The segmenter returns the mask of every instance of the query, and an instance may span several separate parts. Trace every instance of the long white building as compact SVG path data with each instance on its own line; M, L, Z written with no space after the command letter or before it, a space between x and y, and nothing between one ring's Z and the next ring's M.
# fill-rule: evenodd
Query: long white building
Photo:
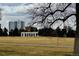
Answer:
M25 37L34 36L34 37L38 36L38 32L21 32L21 37Z

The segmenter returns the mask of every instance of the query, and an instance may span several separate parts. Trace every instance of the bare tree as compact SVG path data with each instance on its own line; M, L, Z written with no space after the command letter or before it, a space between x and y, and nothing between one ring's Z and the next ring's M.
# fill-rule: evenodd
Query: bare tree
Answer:
M50 27L55 23L57 23L55 22L59 20L62 21L64 23L68 18L74 15L75 17L76 13L76 5L72 3L39 3L41 4L37 4L34 8L28 10L31 15L32 13L32 19L33 21L31 25L34 25L35 23L39 24L39 23L44 25L44 27ZM60 26L60 25L59 24L59 26Z

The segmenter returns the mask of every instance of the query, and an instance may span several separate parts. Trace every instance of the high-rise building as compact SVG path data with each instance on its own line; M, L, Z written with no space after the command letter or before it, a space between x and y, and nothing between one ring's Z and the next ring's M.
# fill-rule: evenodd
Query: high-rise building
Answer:
M12 30L14 30L16 28L20 29L24 29L24 25L25 26L23 21L12 21L14 22L10 21L9 24L9 31Z
M17 24L18 25L17 23L19 22L15 21L14 24L14 28L18 28ZM20 25L21 25L21 24L20 23Z
M24 22L22 21L17 21L17 28L20 29L24 29Z
M25 28L24 27L24 23L25 22L21 21L21 29Z
M14 30L15 26L14 28L14 22L9 22L9 31L12 30Z

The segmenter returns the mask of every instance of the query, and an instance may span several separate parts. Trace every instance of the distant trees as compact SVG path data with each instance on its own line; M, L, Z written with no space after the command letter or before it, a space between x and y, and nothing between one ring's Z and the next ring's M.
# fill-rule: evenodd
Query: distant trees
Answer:
M36 27L29 27L31 28L31 32L37 32L38 31Z
M19 31L17 27L16 27L13 32L13 36L19 36Z
M38 35L41 36L46 36L59 37L75 37L75 35L76 31L72 30L71 27L68 27L68 31L66 27L62 29L59 28L59 27L55 30L51 28L45 28L37 30L37 29L33 27L29 27L31 28L30 31L30 32L34 32L38 31ZM0 26L0 36L9 36L7 35L12 36L20 36L21 34L21 32L29 32L27 30L15 28L14 31L12 28L9 32L9 33L8 35L8 31L4 26L4 28L3 30Z
M28 27L25 29L18 29L17 27L13 30L12 28L9 32L9 36L21 36L21 32L36 32L37 30L37 28L33 27Z
M55 36L56 32L54 32L54 30L50 28L44 28L42 29L41 29L38 31L38 35L43 36Z
M58 27L57 30L56 28L57 36L62 37L68 36L67 35L67 30L66 29L68 28L63 27L65 28L61 29Z
M36 27L34 27L28 26L30 27L25 27L26 32L37 32L38 31Z
M3 36L8 36L8 31L5 27L3 30Z
M4 35L3 34L3 31L0 25L0 36Z
M21 34L21 30L22 32L21 28L20 30L17 28L13 29L15 30L11 29L11 31L10 29L9 36L20 36Z
M9 36L13 36L13 31L15 30L11 29L9 33Z
M8 31L5 27L3 30L0 26L0 36L8 36Z
M72 30L69 26L67 36L70 37L75 37L76 33L76 31Z
M73 30L69 27L67 31L67 28L61 29L59 27L55 30L54 30L50 28L45 28L41 29L38 31L38 35L43 36L51 36L54 37L52 36L57 37L75 37L76 33L77 32Z

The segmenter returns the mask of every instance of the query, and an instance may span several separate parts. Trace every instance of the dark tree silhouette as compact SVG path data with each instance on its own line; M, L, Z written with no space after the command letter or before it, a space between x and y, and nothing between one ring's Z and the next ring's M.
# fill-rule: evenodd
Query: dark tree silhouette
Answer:
M9 36L13 36L13 31L15 30L11 29L9 33Z
M56 33L53 29L49 28L42 28L44 29L39 29L38 34L38 35L43 36L56 36Z
M7 28L4 27L3 34L3 36L8 36L8 32L7 34L8 31Z
M3 31L1 27L1 23L0 26L0 36L4 35L3 34Z
M19 31L17 27L16 27L13 32L13 36L19 36L18 30Z
M67 28L65 26L62 30L62 32L61 32L63 37L67 37L67 29L66 31Z
M18 35L21 36L21 32L25 32L25 30L23 29L19 29L18 31Z
M3 34L3 31L1 27L0 29L0 36L4 35Z
M57 30L56 28L57 36L62 37L62 33L60 28L58 26Z
M31 32L37 32L38 31L37 28L33 27L31 27Z
M67 36L70 37L75 37L75 32L76 31L72 30L69 26Z

